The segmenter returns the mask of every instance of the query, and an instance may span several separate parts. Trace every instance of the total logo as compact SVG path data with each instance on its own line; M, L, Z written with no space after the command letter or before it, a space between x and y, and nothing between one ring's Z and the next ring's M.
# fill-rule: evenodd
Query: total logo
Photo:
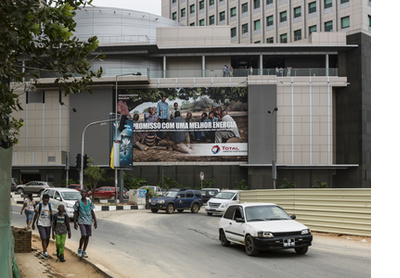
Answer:
M211 149L212 153L215 154L219 153L220 151L220 147L218 145L214 145Z

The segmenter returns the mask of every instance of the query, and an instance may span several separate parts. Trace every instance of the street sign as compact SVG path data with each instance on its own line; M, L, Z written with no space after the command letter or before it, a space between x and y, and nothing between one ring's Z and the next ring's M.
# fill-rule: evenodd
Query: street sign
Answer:
M204 179L204 173L202 172L200 172L200 178L202 182Z

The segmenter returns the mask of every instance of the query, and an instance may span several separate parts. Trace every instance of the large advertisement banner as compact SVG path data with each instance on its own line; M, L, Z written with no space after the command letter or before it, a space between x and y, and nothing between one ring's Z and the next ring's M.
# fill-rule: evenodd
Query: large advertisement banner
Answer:
M247 108L247 88L219 87L221 88L178 88L156 89L138 89L121 91L118 95L118 101L126 104L129 110L129 118L133 121L126 125L127 135L132 131L132 137L126 138L125 142L132 141L133 162L202 161L247 161L247 123L248 119ZM121 144L125 135L121 133ZM130 152L129 148L123 149Z

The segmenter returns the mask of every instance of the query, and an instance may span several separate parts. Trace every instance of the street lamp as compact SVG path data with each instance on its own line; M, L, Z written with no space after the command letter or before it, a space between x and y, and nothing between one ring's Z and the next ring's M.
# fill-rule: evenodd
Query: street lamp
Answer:
M116 121L116 119L108 119L106 120L102 120L89 123L84 129L82 133L81 150L81 159L80 178L80 185L81 191L83 188L83 176L84 158L84 145L85 133L88 127L92 126L93 125L103 125L107 123L108 122Z
M276 113L278 110L277 106L273 109L268 111L269 114L274 114L273 120L272 135L272 178L273 188L276 189L277 170L276 165L276 142L275 138L276 134Z

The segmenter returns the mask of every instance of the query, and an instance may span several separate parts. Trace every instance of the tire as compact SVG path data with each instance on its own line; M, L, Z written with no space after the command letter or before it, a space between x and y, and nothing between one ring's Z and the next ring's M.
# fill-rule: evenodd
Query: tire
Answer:
M191 208L191 212L194 213L198 213L200 208L199 204L198 203L194 203Z
M295 248L295 252L300 255L302 255L306 254L308 250L308 246L304 246L304 247Z
M209 216L212 216L213 214L214 213L207 212L208 217Z
M180 213L181 213L185 210L181 209L176 210Z
M152 214L153 213L157 213L158 211L158 209L152 208L151 209Z
M174 210L175 209L173 204L171 203L172 204L168 204L166 208L166 213L168 214L172 214Z
M16 191L20 194L24 194L24 190L21 188L20 188Z
M230 241L227 240L225 234L223 230L221 228L220 233L220 241L222 246L230 246Z
M245 248L246 254L250 256L254 256L258 255L259 252L260 251L255 248L254 238L249 235L247 235L245 239Z

